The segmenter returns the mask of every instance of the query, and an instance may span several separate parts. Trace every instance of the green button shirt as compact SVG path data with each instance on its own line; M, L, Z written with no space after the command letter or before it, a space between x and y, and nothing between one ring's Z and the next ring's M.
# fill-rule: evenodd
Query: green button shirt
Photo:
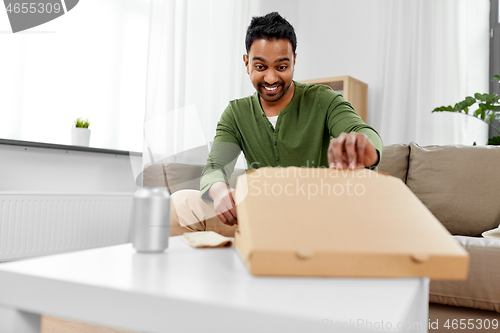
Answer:
M271 124L262 110L257 92L248 97L231 101L223 113L217 126L214 141L207 164L204 168L200 184L201 195L205 199L209 199L207 191L214 183L220 181L227 183L233 171L237 158L242 150L246 160L248 169L254 169L262 167L286 167L290 166L305 167L328 167L328 159L327 152L331 137L337 137L343 132L349 133L353 131L366 134L381 156L383 144L381 138L373 128L365 124L349 103L339 94L335 92L328 86L303 84L294 81L295 85L295 90L293 98L287 107L279 112L279 116L275 128Z

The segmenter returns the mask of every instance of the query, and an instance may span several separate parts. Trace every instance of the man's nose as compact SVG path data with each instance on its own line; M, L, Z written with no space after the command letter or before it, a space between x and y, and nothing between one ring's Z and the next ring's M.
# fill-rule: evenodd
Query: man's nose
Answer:
M276 73L273 69L269 69L268 71L267 69L264 79L267 84L272 85L277 82L278 77L277 77Z

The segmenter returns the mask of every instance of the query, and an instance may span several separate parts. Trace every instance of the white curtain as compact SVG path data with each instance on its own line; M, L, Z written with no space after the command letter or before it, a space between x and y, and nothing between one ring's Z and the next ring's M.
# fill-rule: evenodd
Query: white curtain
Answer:
M0 103L0 138L61 144L71 144L71 128L77 117L89 118L91 131L90 146L123 150L142 151L142 122L144 115L144 108L150 0L86 0L80 2L68 13L50 22L23 32L12 34L6 12L0 14Z
M489 0L388 0L383 2L386 7L384 20L385 32L381 47L383 63L379 66L379 76L382 83L382 94L375 99L373 106L379 116L373 120L373 125L383 133L384 144L416 142L420 144L472 144L469 131L478 124L487 131L486 127L479 121L464 115L455 114L431 113L434 108L443 105L451 105L477 92L486 93L489 88Z
M145 138L144 142L143 165L173 156L182 157L184 162L205 164L209 148L207 144L213 140L216 126L221 114L230 100L252 94L253 89L246 75L242 58L245 52L244 41L246 29L257 10L258 3L247 0L153 0L151 14L148 65L146 109L144 132ZM194 152L190 154L182 154L187 151Z

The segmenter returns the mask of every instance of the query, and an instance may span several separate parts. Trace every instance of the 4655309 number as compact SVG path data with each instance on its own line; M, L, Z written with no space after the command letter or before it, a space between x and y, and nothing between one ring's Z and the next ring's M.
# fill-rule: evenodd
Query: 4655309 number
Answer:
M56 13L56 14L61 12L62 8L61 4L57 3L51 4L53 3L41 3L34 2L30 3L9 3L6 9L8 13L17 13L15 14L21 13L25 14L29 13L33 14L38 13Z
M453 320L447 319L443 326L448 329L465 329L469 330L476 329L498 329L499 324L497 319L491 319L493 320L487 319L451 319Z

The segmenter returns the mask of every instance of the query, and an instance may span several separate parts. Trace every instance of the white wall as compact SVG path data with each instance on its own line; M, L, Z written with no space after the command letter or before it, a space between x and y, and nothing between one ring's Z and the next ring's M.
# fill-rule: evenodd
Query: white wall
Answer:
M279 0L277 1L261 1L260 14L276 11L286 18L294 27L297 35L297 60L294 79L303 80L348 75L367 83L369 87L369 100L368 104L369 124L377 116L377 112L372 106L382 83L377 80L381 53L379 46L382 35L379 20L382 16L380 12L382 0L358 0L354 1L338 0L321 0L293 1Z
M134 172L141 167L142 157L77 151L4 145L0 145L0 191L57 192L83 193L122 192L132 192L136 189Z

